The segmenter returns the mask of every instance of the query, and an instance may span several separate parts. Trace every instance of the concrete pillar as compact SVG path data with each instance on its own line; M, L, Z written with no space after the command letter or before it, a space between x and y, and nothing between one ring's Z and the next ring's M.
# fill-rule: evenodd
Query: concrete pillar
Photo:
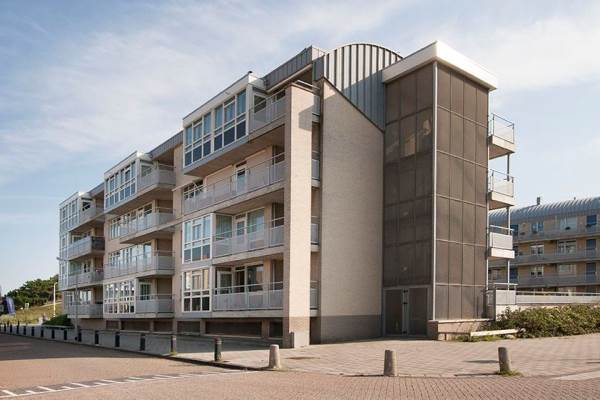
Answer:
M268 320L262 320L261 323L261 338L264 339L268 339L270 334L269 329L270 325L270 321Z
M268 368L271 369L280 369L282 368L280 355L279 350L279 346L276 344L272 344L271 346L270 344L269 357L269 361Z
M285 218L284 258L283 341L284 347L295 348L308 345L310 336L310 262L311 255L310 238L311 216L311 165L312 143L312 115L313 93L304 89L293 85L286 89L285 155L286 163L284 195L285 206L284 210Z
M397 376L397 369L396 352L392 350L385 350L384 365L384 376Z
M200 323L200 333L201 335L205 335L206 333L206 321L203 319L201 319L199 323Z

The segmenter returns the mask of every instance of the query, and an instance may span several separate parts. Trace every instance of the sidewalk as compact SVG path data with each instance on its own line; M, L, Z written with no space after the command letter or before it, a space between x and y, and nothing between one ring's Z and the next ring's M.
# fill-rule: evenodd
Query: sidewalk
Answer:
M526 376L561 376L591 371L600 370L600 334L555 338L503 340L499 341L469 343L403 339L385 339L335 344L315 345L299 349L281 349L282 364L288 370L347 375L378 375L382 374L384 350L389 349L396 350L398 358L398 370L401 375L420 377L427 376L446 377L482 375L492 374L498 370L497 357L497 347L504 346L508 348L512 359L512 367ZM223 358L225 362L255 368L265 367L268 363L268 349L260 345L241 348L224 341ZM176 357L213 361L212 347L207 345L205 349L192 353L180 353Z

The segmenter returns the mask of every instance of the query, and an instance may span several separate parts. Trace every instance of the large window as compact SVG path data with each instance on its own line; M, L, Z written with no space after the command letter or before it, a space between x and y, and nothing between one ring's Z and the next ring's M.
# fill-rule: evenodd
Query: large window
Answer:
M246 92L242 91L200 118L192 124L185 127L184 160L184 166L187 166L199 160L245 136L247 132L246 125Z
M595 215L587 215L586 218L586 226L589 227L595 227L597 224L597 215L593 214Z
M64 205L60 209L60 230L63 231L67 230L71 228L77 224L79 219L78 206L78 198L76 198Z
M108 254L109 267L127 267L137 265L145 265L151 260L152 250L151 242L145 242L147 243L131 246Z
M544 228L544 224L543 221L535 221L537 222L532 222L531 227L531 232L535 234L536 233L543 232Z
M152 213L153 208L151 203L149 203L137 209L110 220L110 238L113 239L117 238L124 234L127 234L128 230L124 230L122 227L131 223L135 223L136 220L141 219Z
M574 264L562 264L557 266L557 269L558 275L566 275L570 276L576 274L576 265Z
M570 254L571 253L575 253L576 249L576 241L574 240L565 240L561 241L558 241L558 253L566 253Z
M544 266L533 266L531 267L530 268L530 275L533 277L542 277L544 274Z
M199 195L203 190L203 182L204 181L201 180L194 182L185 186L182 191L183 193L183 197L184 201L187 200L192 199Z
M104 285L104 296L103 300L104 304L104 313L113 314L127 314L135 312L135 280L129 280L127 281L117 282Z
M210 269L207 268L197 270L182 272L182 308L184 312L203 311L210 311Z
M577 225L577 218L575 217L568 217L564 218L559 219L559 226L560 230L569 230L576 229Z
M210 250L211 246L211 215L207 215L202 217L187 221L183 225L183 262L187 263L211 258Z
M530 250L532 255L540 255L544 254L544 245L542 244L539 244L535 245L531 245Z
M136 193L136 166L135 168L136 161L132 161L131 163L118 171L106 179L105 180L104 188L105 198L105 208L109 208L130 197Z

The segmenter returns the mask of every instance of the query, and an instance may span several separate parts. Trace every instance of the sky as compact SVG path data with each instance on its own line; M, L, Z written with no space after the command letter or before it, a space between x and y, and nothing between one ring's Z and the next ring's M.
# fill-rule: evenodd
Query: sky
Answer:
M182 117L250 70L263 75L311 44L326 50L351 42L378 43L405 56L439 39L491 70L499 79L499 89L492 93L490 110L515 122L517 152L511 159L518 205L532 205L538 195L546 202L600 195L595 162L600 143L596 125L600 85L600 2L564 1L375 1L212 1L45 1L1 0L0 5L0 255L0 284L4 293L29 279L50 277L58 271L58 204L76 191L87 191L101 182L105 171L135 150L148 151L181 129Z

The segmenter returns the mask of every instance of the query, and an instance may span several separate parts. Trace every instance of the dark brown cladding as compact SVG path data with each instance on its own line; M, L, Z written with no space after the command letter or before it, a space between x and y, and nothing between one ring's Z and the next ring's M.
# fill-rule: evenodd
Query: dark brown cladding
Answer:
M436 231L436 295L435 320L479 318L483 316L486 267L485 258L486 251L487 199L487 165L488 161L487 130L488 91L455 71L440 65L438 69L437 146Z

